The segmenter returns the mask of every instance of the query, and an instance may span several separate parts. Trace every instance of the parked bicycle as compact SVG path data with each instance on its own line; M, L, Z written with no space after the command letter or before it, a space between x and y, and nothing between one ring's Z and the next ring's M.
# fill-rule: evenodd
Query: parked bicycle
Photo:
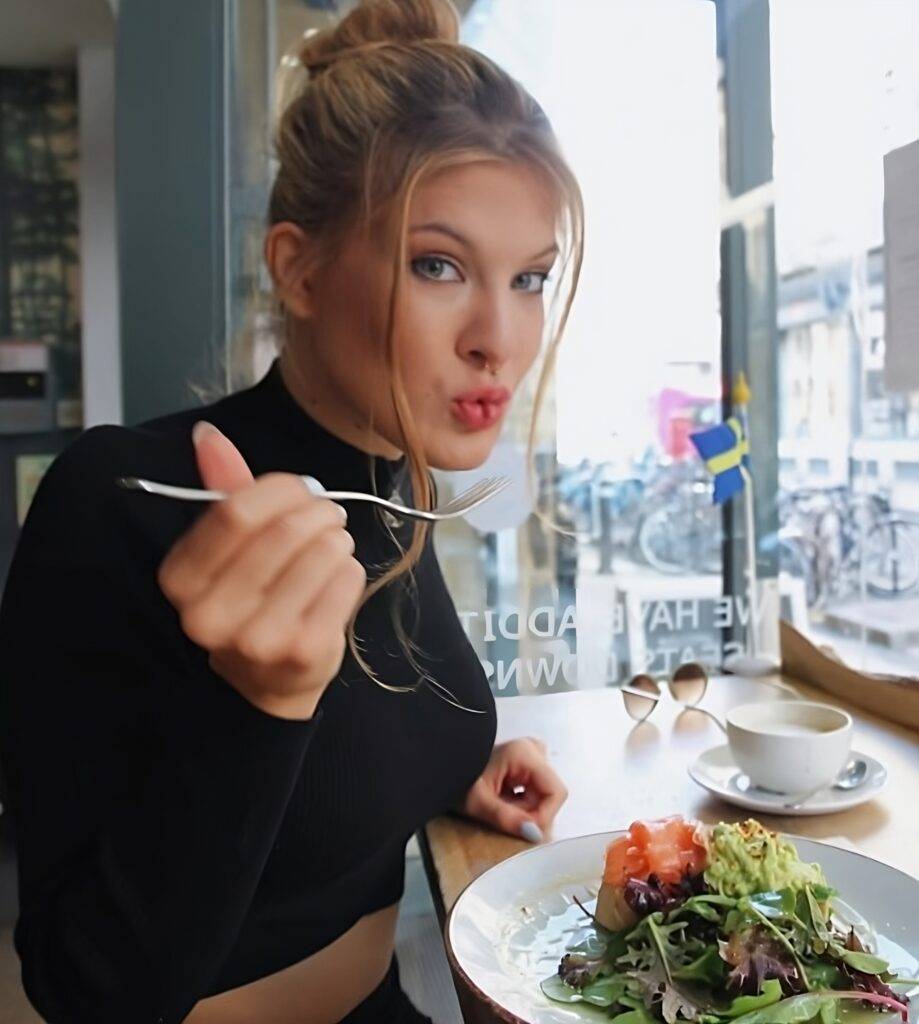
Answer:
M637 527L636 546L644 562L661 573L672 574L692 573L703 574L721 574L723 553L723 531L721 507L712 503L712 482L697 462L676 462L662 468L645 497L646 511Z
M855 494L846 485L827 488L808 488L779 492L779 556L782 569L805 580L808 605L820 607L832 598L841 599L859 592L864 581L865 590L875 597L897 597L919 586L919 525L893 511L888 498L881 493Z
M555 484L555 514L577 532L577 538L559 538L559 544L568 550L568 561L575 559L578 544L596 544L599 549L599 573L610 573L615 552L635 563L647 565L664 574L721 572L723 534L720 510L711 502L712 481L695 461L674 460L663 463L648 457L634 463L635 476L613 476L612 467L605 463L593 465L585 460L577 467L560 467Z

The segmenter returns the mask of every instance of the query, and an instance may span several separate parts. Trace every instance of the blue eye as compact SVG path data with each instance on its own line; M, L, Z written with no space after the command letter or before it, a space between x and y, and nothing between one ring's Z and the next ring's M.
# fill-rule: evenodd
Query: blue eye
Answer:
M454 263L442 256L420 256L411 261L412 270L427 281L462 281L461 277L451 278L445 275L446 268L452 268L459 276L459 271ZM549 274L541 270L529 270L518 275L517 281L521 278L533 278L537 283L537 287L518 289L533 295L542 295L546 282L551 281ZM425 263L429 266L427 270L421 269Z
M412 259L412 267L413 271L420 263L433 263L445 267L449 266L456 270L456 268L450 261L445 259L441 256L419 256L418 259ZM428 274L421 272L422 278L426 278L430 281L441 281L450 280L445 278L440 274ZM460 280L455 277L454 281Z
M539 294L543 292L544 286L549 279L548 273L542 272L524 272L516 277L514 282L524 281L522 288L518 289L535 294Z

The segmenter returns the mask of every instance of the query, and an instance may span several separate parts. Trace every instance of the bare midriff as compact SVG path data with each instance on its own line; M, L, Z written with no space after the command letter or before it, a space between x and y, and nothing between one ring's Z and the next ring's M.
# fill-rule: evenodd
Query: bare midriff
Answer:
M398 903L365 916L332 943L306 958L279 971L247 984L198 1001L183 1024L336 1024L369 995L385 977L393 954L398 907Z

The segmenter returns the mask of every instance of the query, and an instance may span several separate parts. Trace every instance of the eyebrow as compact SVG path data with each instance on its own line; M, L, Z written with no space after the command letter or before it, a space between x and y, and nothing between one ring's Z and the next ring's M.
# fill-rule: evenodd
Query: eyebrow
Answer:
M409 229L411 233L423 231L435 231L447 235L459 243L469 248L474 248L471 242L458 231L446 224L439 222L433 222L414 226ZM536 260L549 255L558 255L558 246L553 243L532 257L531 260Z

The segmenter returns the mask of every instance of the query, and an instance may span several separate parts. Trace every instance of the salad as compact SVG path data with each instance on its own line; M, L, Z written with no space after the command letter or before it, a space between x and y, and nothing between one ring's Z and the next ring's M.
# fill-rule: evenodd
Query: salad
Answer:
M602 883L593 915L577 901L594 926L585 940L567 949L556 974L542 982L542 992L552 1000L567 1003L583 1002L605 1008L616 1024L675 1024L682 1021L715 1024L836 1024L843 1006L858 1006L898 1013L906 1020L909 1000L903 989L919 980L898 978L877 951L873 932L829 884L818 865L801 862L794 846L756 821L709 826L673 817L633 823L627 834L607 845Z

